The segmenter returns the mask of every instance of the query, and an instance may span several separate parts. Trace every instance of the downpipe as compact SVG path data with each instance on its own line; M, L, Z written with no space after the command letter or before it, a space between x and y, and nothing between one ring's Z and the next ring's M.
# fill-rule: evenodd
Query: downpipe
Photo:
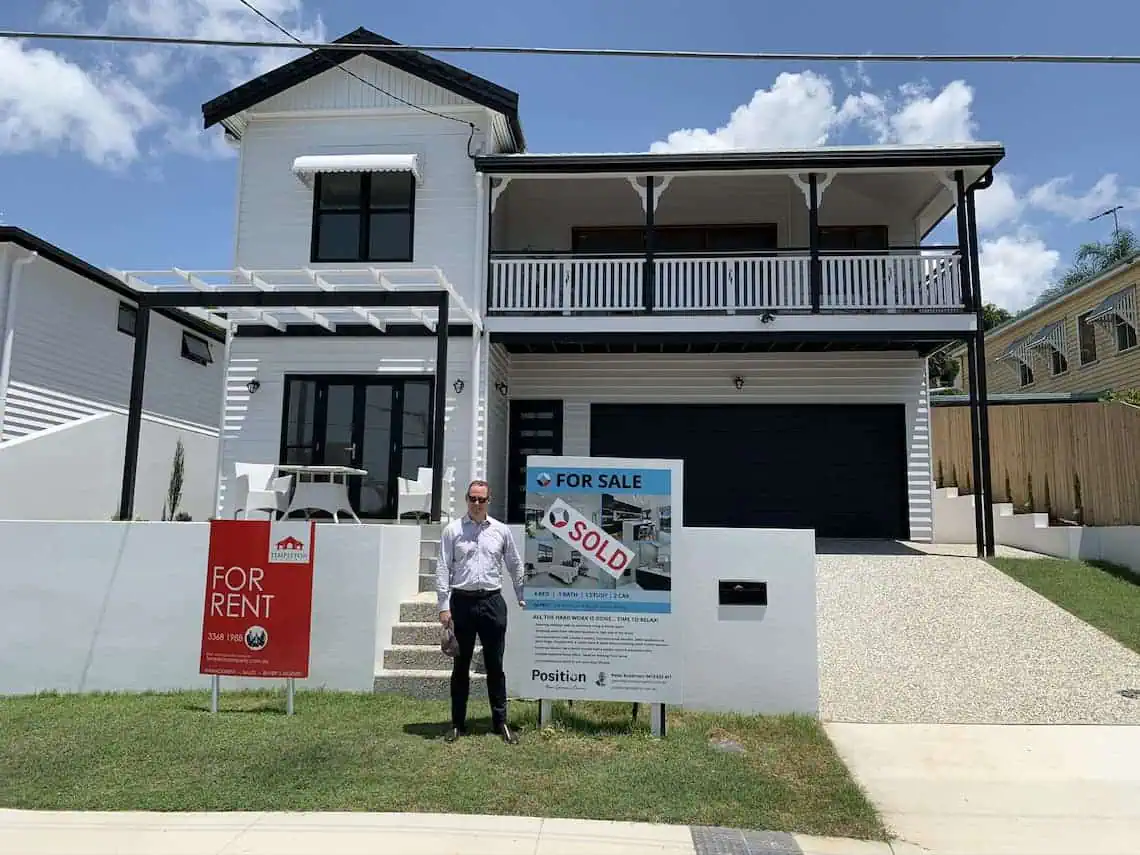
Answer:
M0 351L0 438L3 437L15 331L15 311L21 275L24 267L38 258L40 253L30 250L24 257L15 259L8 275L7 299L3 327L3 345Z

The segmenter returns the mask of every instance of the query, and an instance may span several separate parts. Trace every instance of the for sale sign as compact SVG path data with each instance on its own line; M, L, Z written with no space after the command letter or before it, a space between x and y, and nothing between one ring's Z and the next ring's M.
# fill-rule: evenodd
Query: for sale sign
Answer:
M276 522L252 520L212 520L211 524L200 660L200 674L274 678L307 678L309 663L315 522Z

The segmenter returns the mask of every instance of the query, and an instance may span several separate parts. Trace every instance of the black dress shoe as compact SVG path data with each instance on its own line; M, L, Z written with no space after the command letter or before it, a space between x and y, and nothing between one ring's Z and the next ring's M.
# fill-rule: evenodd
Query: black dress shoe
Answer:
M518 744L519 740L517 734L510 729L506 724L498 726L497 731L505 743L512 745Z
M465 730L452 726L447 732L444 737L444 741L450 743L457 741L460 737L465 734Z

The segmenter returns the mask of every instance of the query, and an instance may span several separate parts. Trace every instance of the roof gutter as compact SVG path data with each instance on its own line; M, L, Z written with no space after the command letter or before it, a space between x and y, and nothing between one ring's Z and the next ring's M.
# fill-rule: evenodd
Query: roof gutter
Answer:
M39 252L29 251L24 257L15 259L10 269L6 272L7 264L0 264L0 276L7 279L6 288L0 289L7 292L7 296L3 327L3 342L0 351L0 441L3 436L14 341L15 325L15 310L20 280L24 267L38 258Z

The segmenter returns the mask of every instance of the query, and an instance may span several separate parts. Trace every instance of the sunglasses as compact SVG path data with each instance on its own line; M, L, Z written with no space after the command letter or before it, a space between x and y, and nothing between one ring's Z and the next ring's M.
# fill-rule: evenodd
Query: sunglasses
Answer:
M489 501L489 497L477 497L468 495L466 500L470 503L479 504L485 504Z

